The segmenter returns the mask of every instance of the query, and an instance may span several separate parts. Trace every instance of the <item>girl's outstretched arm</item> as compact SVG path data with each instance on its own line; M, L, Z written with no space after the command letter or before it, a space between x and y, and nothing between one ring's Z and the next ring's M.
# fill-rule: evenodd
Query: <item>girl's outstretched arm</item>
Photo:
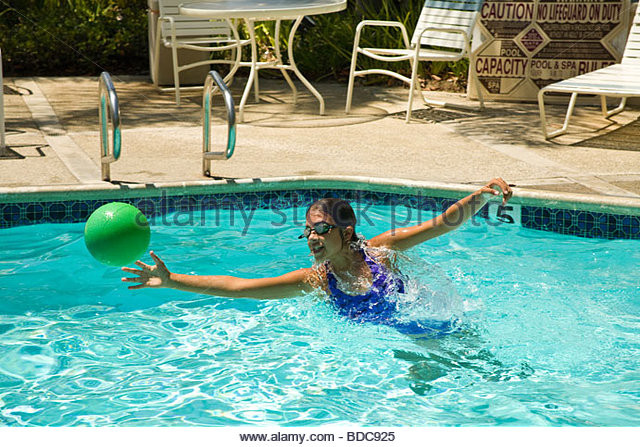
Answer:
M503 194L503 206L510 199L513 193L508 184L501 177L492 180L475 192L452 205L443 214L414 226L396 229L392 229L369 240L369 245L399 250L407 249L433 238L440 236L459 227L480 210L487 202L491 196Z
M136 275L135 277L121 278L125 282L139 283L128 287L132 290L144 288L171 288L184 291L227 297L239 297L259 299L274 299L294 297L313 289L309 282L310 275L313 273L311 268L306 268L293 271L277 277L251 279L228 276L204 276L179 274L170 272L164 263L152 250L150 254L155 263L153 267L138 260L134 263L140 268L138 269L123 267L123 271Z

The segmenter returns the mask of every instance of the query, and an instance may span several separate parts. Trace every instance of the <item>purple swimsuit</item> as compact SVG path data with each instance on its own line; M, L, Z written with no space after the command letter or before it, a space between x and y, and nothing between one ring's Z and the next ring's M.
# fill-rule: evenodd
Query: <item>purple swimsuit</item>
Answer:
M442 335L453 331L450 321L427 320L403 322L397 320L397 307L396 302L389 299L398 294L405 293L405 286L401 276L391 271L382 264L371 258L363 249L361 252L372 273L372 285L366 293L359 295L349 295L338 288L336 276L331 272L329 265L325 264L327 268L327 278L329 291L335 306L340 314L358 322L369 322L391 326L403 333L410 334L417 334Z

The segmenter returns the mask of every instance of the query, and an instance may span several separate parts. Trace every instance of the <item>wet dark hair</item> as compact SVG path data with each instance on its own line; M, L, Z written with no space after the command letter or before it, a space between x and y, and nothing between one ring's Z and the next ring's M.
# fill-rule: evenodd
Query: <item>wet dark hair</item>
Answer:
M343 229L349 226L353 227L353 233L350 241L357 242L361 239L356 234L355 228L357 220L353 209L347 201L335 198L323 198L311 204L307 210L305 217L308 217L309 213L314 210L318 210L332 217L337 226Z

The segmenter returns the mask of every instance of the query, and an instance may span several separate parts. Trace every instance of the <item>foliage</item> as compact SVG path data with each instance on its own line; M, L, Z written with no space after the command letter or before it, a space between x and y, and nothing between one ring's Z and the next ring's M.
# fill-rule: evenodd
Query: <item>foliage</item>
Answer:
M6 75L96 75L104 70L120 73L138 74L148 72L147 11L147 0L9 0L0 0L0 45ZM363 19L399 21L405 25L410 37L423 5L423 0L349 0L347 9L341 12L315 16L302 22L296 34L294 50L297 64L306 77L316 80L329 77L344 80L348 74L357 24ZM367 27L363 33L361 42L364 47L397 47L403 44L400 30L391 28ZM256 32L262 58L273 58L275 53L275 26L273 22L258 23ZM462 61L455 64L422 63L420 67L422 76L452 72L454 76L465 79L469 62ZM280 39L282 53L286 60L288 35L292 24L288 22L282 24ZM388 64L388 67L409 74L410 66L408 62ZM370 68L373 62L367 58L358 58L359 68ZM366 82L387 81L391 78L368 76ZM242 32L247 35L246 27Z
M139 72L147 67L146 0L13 0L8 4L0 1L0 32L0 47L2 51L4 70L7 75L34 75L97 74L104 70L123 72Z

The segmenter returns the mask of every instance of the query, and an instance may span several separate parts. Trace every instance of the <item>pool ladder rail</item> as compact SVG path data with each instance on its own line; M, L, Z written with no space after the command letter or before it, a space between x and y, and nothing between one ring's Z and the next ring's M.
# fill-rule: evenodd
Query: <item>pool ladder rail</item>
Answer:
M100 134L101 160L102 181L111 181L110 164L119 159L121 152L121 140L120 117L119 104L117 94L110 75L108 72L102 72L99 79L99 112ZM107 130L109 120L111 123L111 140ZM111 141L111 149L109 146L110 139Z
M203 175L207 176L211 176L211 160L225 160L231 158L234 152L236 139L236 119L234 103L231 92L218 72L212 69L205 78L202 107L203 145ZM221 91L225 104L227 115L227 143L224 151L211 151L211 99L217 88Z
M6 149L5 136L5 130L4 109L4 105L3 88L4 90L3 81L2 58L2 53L0 49L0 156L4 153Z
M211 177L211 160L225 160L231 158L234 152L236 139L236 119L234 102L230 91L220 75L217 71L213 70L207 74L204 86L202 115L203 137L203 174ZM118 160L121 154L121 127L118 97L109 72L103 72L99 79L99 114L101 161L102 180L111 182L110 164ZM228 128L227 135L227 142L225 150L219 152L211 150L211 99L217 88L221 91L226 106ZM111 138L109 138L108 126L111 122Z

